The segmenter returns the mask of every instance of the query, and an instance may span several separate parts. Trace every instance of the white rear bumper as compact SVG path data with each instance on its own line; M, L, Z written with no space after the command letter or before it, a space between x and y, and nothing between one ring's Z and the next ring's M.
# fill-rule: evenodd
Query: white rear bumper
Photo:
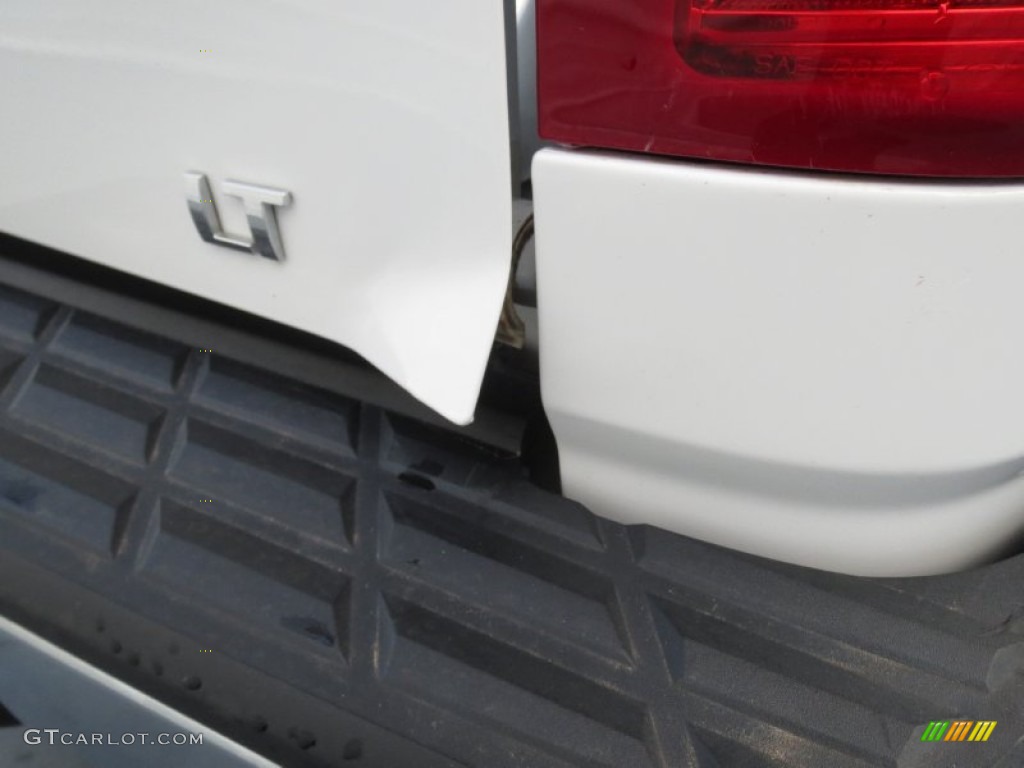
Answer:
M534 161L543 395L560 448L565 492L601 513L630 522L648 522L743 550L822 568L865 574L910 575L957 569L994 555L1024 529L1024 359L1019 338L1024 325L1024 255L1020 239L1024 185L886 181L780 173L546 149Z

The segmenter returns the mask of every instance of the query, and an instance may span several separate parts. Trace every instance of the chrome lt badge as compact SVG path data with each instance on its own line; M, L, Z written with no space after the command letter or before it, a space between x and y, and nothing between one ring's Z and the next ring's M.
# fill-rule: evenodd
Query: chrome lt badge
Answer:
M230 180L223 181L222 190L227 195L240 198L244 205L252 241L222 232L219 216L206 174L188 171L185 175L187 203L195 227L204 241L226 247L250 252L272 260L284 261L284 250L277 221L276 208L290 205L293 197L289 191Z

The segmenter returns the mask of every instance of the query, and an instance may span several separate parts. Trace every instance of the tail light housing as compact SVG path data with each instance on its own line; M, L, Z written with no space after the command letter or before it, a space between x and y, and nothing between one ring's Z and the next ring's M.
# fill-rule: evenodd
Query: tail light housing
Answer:
M1024 2L1002 0L634 0L537 0L540 132L544 138L562 143L775 166L918 176L987 177L1024 177Z

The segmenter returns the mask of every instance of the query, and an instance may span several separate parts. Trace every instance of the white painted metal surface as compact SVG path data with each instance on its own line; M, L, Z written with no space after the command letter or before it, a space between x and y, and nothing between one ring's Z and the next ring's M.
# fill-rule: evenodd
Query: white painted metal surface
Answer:
M565 492L602 514L653 524L765 556L857 574L923 574L958 569L992 556L1024 530L1024 351L1024 252L1021 247L1024 185L905 182L776 173L681 162L643 160L563 150L543 150L534 161L543 397L558 441Z
M142 765L158 768L187 765L197 768L276 768L275 764L223 735L101 671L5 618L0 616L0 682L4 703L21 722L18 730L35 729L29 736L43 741L22 751L30 756L24 763L36 765L35 756L59 751L65 755L60 765L85 765L109 768L131 768ZM163 735L183 734L202 734L202 744L154 744ZM100 733L102 740L113 740L117 746L91 744L63 746L61 740L72 741L83 733L90 742L94 733ZM140 735L133 746L119 744L122 734L148 734L149 744L142 744ZM58 729L62 734L45 733L42 729Z
M169 6L128 0L7 0L0 13L0 229L321 335L353 348L429 405L457 423L470 422L507 282L511 238L510 169L504 20L502 2L387 0L368 2L233 0L182 0ZM218 191L226 178L291 190L295 203L279 214L287 260L279 263L201 242L193 226L181 189L185 171L208 173L226 231L246 234L242 204Z

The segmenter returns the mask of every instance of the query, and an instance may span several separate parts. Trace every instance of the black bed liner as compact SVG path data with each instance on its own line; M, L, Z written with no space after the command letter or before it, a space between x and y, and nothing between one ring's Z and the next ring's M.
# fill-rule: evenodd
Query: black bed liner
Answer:
M0 612L168 703L285 765L546 767L563 766L779 766L837 768L1024 765L1024 556L951 577L866 580L780 565L646 527L623 528L528 483L519 461L419 422L283 377L272 359L260 367L152 335L21 290L0 286ZM920 735L930 720L998 720L988 743L921 743Z

